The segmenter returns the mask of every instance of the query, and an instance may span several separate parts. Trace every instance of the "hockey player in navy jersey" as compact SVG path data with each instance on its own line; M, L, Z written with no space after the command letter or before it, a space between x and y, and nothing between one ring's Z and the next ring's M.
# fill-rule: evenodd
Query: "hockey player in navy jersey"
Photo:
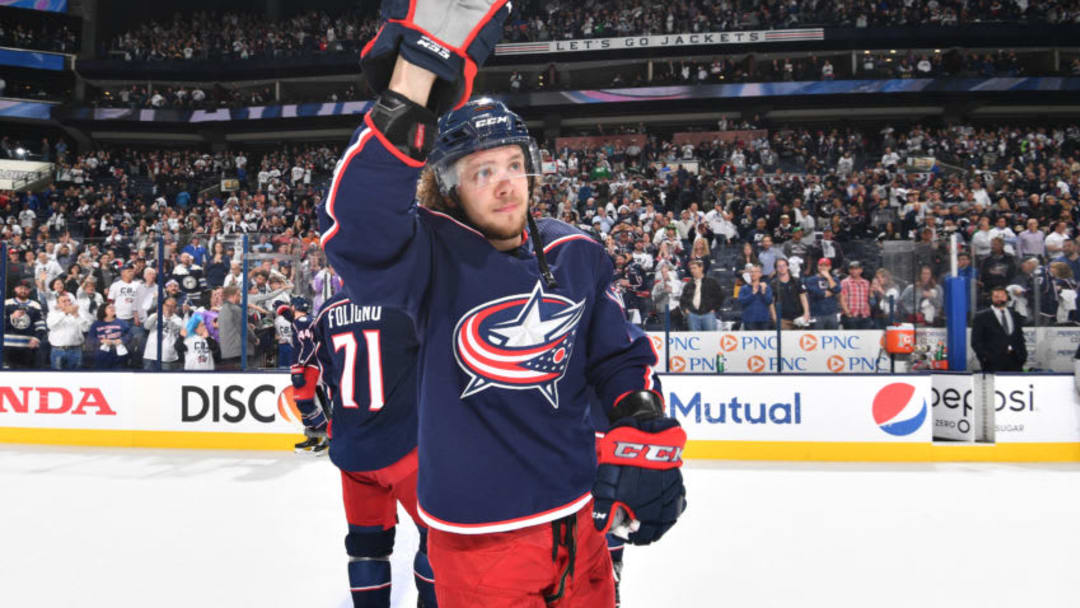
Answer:
M293 396L300 413L306 439L294 445L296 453L309 453L315 455L325 454L329 446L327 435L327 417L320 404L316 402L316 397L319 393L318 386L319 371L314 359L316 346L311 331L310 302L304 297L293 297L288 305L279 305L275 311L278 317L276 321L283 319L290 323L291 329L290 345L291 359L288 363L293 386Z
M391 575L389 559L393 549L398 501L413 518L420 533L420 547L414 559L414 575L421 607L436 607L432 573L426 551L427 529L416 512L417 448L416 390L418 345L411 320L401 312L379 306L359 305L341 291L325 303L317 316L298 330L300 358L293 370L301 375L297 394L312 395L307 386L321 381L332 400L330 425L315 406L313 417L305 415L305 427L309 424L330 432L329 455L341 472L348 531L345 543L349 557L348 574L355 607L389 608Z
M409 314L420 339L418 512L429 527L428 547L441 607L614 606L612 567L603 534L621 512L634 522L629 542L644 544L660 539L686 506L680 468L685 434L674 420L664 417L664 404L652 381L656 355L647 339L629 337L620 308L608 291L614 268L601 247L586 234L562 222L531 219L528 205L540 172L538 151L521 118L499 102L485 99L468 102L474 73L494 46L509 8L504 0L469 2L384 1L382 27L363 52L365 77L379 95L337 167L321 212L322 244L346 288L368 303L396 307ZM595 389L613 426L597 448L585 390Z

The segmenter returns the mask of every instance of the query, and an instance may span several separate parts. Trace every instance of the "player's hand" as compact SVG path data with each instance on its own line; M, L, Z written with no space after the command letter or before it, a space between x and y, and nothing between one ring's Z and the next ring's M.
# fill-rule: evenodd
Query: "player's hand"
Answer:
M599 464L593 490L594 501L593 510L594 526L601 531L618 530L628 531L626 538L631 544L644 545L656 541L673 526L686 507L685 489L679 468L682 463L681 455L686 439L685 432L673 418L660 418L646 420L623 418L597 443ZM619 521L628 518L629 522Z
M475 76L502 36L502 26L511 11L508 0L382 0L381 17L384 21L376 35L363 49L361 62L366 79L377 95L387 88L398 56L435 74L438 79L432 89L428 106L438 115L462 105L470 98Z

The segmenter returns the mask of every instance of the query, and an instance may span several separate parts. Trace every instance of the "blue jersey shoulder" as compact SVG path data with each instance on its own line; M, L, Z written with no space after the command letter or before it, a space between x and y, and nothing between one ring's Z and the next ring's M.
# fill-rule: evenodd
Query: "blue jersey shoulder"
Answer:
M601 249L600 244L593 236L570 224L552 218L542 218L535 221L546 250L571 241L579 241L593 245Z

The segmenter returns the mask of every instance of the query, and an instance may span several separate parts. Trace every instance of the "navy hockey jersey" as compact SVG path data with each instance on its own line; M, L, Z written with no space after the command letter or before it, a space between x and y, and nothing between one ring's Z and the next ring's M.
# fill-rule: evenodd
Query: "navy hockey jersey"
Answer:
M371 128L370 117L365 117L365 127L358 130L334 173L327 199L320 208L322 245L346 287L369 303L401 308L414 320L421 343L419 364L419 514L430 526L451 532L478 534L524 528L575 513L588 503L595 474L594 432L589 417L586 385L592 385L608 409L629 392L653 388L651 368L657 361L649 340L628 338L619 304L608 292L613 265L598 243L577 229L556 220L538 220L548 264L559 286L553 289L542 280L531 238L510 254L496 251L479 232L449 216L414 205L415 189L422 164L403 156Z
M314 352L317 345L313 338L311 330L313 318L309 313L303 313L290 319L292 331L290 340L294 360L287 362L293 372L301 371L306 362L310 362L315 365Z
M320 369L320 378L332 401L330 457L334 464L343 470L356 472L376 470L394 464L417 446L416 376L418 345L411 320L401 312L380 306L357 305L344 292L340 292L325 303L308 330L315 348L301 347L309 358L297 362L302 366L316 364Z
M8 298L4 303L5 326L4 341L4 348L30 349L31 338L38 338L40 342L44 342L46 338L46 328L45 315L39 302L33 299L21 300L14 298ZM15 316L15 311L21 311L26 314Z

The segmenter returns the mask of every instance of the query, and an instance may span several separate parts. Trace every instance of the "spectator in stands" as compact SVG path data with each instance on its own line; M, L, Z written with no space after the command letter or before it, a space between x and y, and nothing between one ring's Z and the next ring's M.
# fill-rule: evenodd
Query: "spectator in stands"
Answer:
M991 253L991 242L992 236L990 218L983 214L978 221L978 226L975 232L971 235L970 240L971 251L974 256L976 262L980 262Z
M779 322L781 329L788 330L795 329L796 325L805 328L809 326L810 309L805 287L801 281L791 275L787 259L777 259L776 264L776 275L770 286L775 297L773 303L770 307L770 317L774 323Z
M230 258L226 252L224 244L219 240L214 243L212 247L213 251L209 261L205 266L205 275L208 287L213 288L223 286L226 276L230 269ZM239 265L237 265L237 270L240 270Z
M935 279L933 270L928 266L922 266L917 283L906 286L900 297L900 309L902 317L905 321L929 325L940 325L944 320L942 316L944 299L942 290L938 285Z
M1028 228L1017 236L1017 256L1021 258L1032 256L1042 259L1045 255L1046 251L1045 246L1045 236L1039 228L1039 223L1036 218L1028 219L1026 226Z
M176 314L177 304L175 298L166 298L162 304L162 315L163 321L161 330L162 334L161 371L167 371L179 369L180 365L177 343L184 324L182 318ZM148 316L144 326L147 336L143 356L143 368L147 370L155 370L158 359L157 349L158 341L158 314L156 310Z
M38 364L39 350L42 342L47 336L46 318L43 310L37 299L31 299L32 282L27 279L21 279L14 289L14 297L6 300L4 304L5 327L3 356L6 367L13 369L34 369Z
M678 277L669 264L660 262L657 266L656 279L652 291L654 310L661 315L670 310L672 317L672 328L679 328L683 327L680 305L680 298L685 285Z
M764 330L770 328L770 308L773 301L773 295L771 287L762 278L763 273L760 265L754 265L751 269L748 284L740 289L738 296L742 309L742 329L747 330Z
M38 253L36 264L33 271L34 277L44 278L44 284L48 285L52 280L64 273L64 269L59 265L55 259L51 258L44 250Z
M55 370L76 370L82 367L82 350L86 335L91 325L91 318L82 314L73 296L69 293L63 292L58 296L55 307L49 312L46 320L50 350L50 358L51 368Z
M1064 248L1064 243L1070 240L1067 223L1063 221L1058 221L1054 223L1054 229L1044 238L1044 248L1046 258L1051 260L1060 256Z
M342 289L343 285L340 278L331 266L326 265L315 274L312 280L312 288L314 293L313 308L313 314L317 313L325 302Z
M194 258L189 252L182 252L180 256L180 260L171 273L171 278L178 283L188 302L193 306L200 306L204 304L204 293L207 287L207 281L202 267L194 263Z
M688 265L696 261L702 264L704 271L707 275L712 263L711 251L708 244L708 240L702 236L697 236L694 239L688 258Z
M713 279L704 275L704 264L699 260L691 260L688 265L691 275L690 281L685 285L679 299L679 308L686 312L689 329L693 331L715 331L717 327L716 320L716 314L723 302L724 296L718 283Z
M38 278L37 291L42 307L46 314L56 308L58 297L66 292L66 284L63 278L55 277L47 287L44 281L44 273Z
M839 308L837 297L841 290L840 286L832 275L832 262L827 258L820 258L817 263L817 273L804 279L810 311L815 323L814 328L820 330L834 330L838 328L838 318Z
M244 282L243 278L241 261L231 261L229 273L225 277L222 283L223 287L235 286L236 287L243 287Z
M238 369L241 361L241 324L246 322L245 314L240 305L242 294L239 287L232 285L224 288L222 305L218 318L218 331L221 338L220 345L220 356L218 369Z
M191 257L192 263L198 266L204 266L206 265L208 253L205 247L200 244L200 240L198 236L192 236L190 242L182 249L182 253L188 253Z
M88 328L94 350L94 369L119 369L127 367L129 351L128 342L130 335L130 324L125 320L117 318L116 306L112 301L98 309L98 319Z
M1017 265L1014 257L1005 252L1005 240L1000 237L996 237L991 240L991 253L983 261L979 270L980 284L980 291L987 294L996 287L1005 287L1010 284L1017 271Z
M773 247L773 241L772 237L768 235L764 235L761 240L761 249L758 254L763 275L767 279L771 279L775 274L775 270L776 260L784 258L783 253Z
M844 328L849 330L862 329L871 329L872 324L870 304L869 300L870 294L869 282L862 277L862 266L860 261L853 260L848 263L849 276L841 281L841 297L840 301Z
M189 371L211 371L215 369L215 362L221 358L221 353L219 345L210 335L205 321L200 313L196 313L188 322L187 327L181 330L183 341L177 343L184 360L184 370Z
M1075 240L1065 240L1062 246L1062 253L1051 261L1064 262L1069 266L1074 279L1080 278L1080 248Z

